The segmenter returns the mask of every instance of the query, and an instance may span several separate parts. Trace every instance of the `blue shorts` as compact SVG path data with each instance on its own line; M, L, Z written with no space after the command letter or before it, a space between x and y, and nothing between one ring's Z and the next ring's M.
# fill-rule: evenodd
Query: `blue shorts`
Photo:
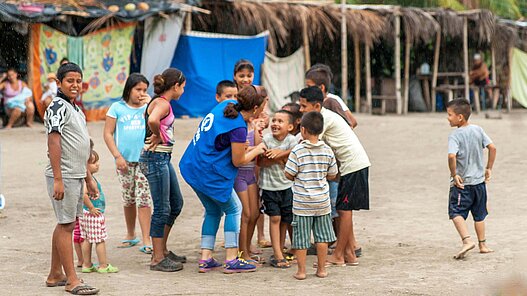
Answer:
M474 185L465 185L463 189L453 186L450 188L449 201L449 217L452 219L457 216L461 216L465 219L467 219L469 211L472 213L473 219L476 223L484 220L488 214L487 207L487 195L485 183Z

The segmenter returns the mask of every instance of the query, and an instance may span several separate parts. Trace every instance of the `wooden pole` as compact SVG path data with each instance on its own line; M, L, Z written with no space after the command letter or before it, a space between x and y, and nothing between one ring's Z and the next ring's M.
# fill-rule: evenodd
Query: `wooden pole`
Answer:
M403 110L403 114L407 114L408 110L409 92L409 86L410 64L410 49L411 47L410 36L409 32L406 32L405 45L405 55L404 76L404 91Z
M368 112L371 114L372 112L372 99L371 78L371 63L370 58L371 60L370 51L370 47L366 43L365 48L365 64L366 70L365 68L366 76L366 95Z
M507 111L510 113L512 110L512 100L513 100L511 91L511 87L512 77L511 79L512 73L512 67L513 51L513 47L511 47L510 49L509 47L508 58L508 63L509 69L508 78L507 97L506 96L507 102Z
M468 19L465 15L464 17L463 30L463 43L464 65L464 81L465 99L470 102L469 91L469 70L468 49Z
M496 71L495 52L494 47L495 46L491 45L491 63L492 67L491 76L492 83L493 85L497 85L498 84L497 80Z
M355 70L355 112L359 113L360 111L360 99L361 101L360 95L361 73L361 69L360 64L361 66L360 53L360 47L359 38L355 33L353 37L354 46L354 50Z
M401 75L400 46L400 17L399 12L396 12L395 23L395 36L394 34L395 42L395 78L396 90L395 88L396 93L397 113L398 115L402 114L401 89Z
M341 96L343 100L347 105L348 81L348 73L347 50L347 37L346 14L346 0L341 0L341 12L342 16L341 25L341 73L342 77L341 90Z
M436 40L434 52L434 56L432 80L432 90L431 97L432 95L431 102L431 111L434 112L436 111L436 95L437 79L438 73L439 57L441 42L441 30L439 29L436 33Z
M304 17L303 24L302 32L303 38L304 55L305 59L305 70L307 71L311 67L310 52L310 46L309 41L307 23L307 21Z
M190 11L186 12L185 23L185 32L188 33L192 31L192 13L193 12Z

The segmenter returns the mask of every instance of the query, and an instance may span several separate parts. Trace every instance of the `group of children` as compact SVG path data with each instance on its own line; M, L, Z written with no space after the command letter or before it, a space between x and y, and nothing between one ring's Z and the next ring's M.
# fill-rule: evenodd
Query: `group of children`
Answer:
M328 93L332 73L326 65L315 65L306 74L306 88L301 90L299 103L290 103L272 115L271 120L264 112L254 119L248 128L246 151L265 145L265 151L254 161L240 168L234 186L243 207L239 240L242 259L249 264L260 265L263 261L252 243L252 237L262 211L270 217L270 235L273 254L269 260L270 265L277 268L288 268L295 259L299 267L294 277L301 280L306 278L306 257L313 236L317 253L316 272L317 277L327 277L327 266L356 266L361 252L354 235L352 211L369 209L369 158L353 130L358 123L339 98ZM82 272L117 273L117 269L107 262L105 242L107 238L104 215L105 200L100 184L93 176L98 170L98 155L90 144L84 116L74 102L82 88L82 72L76 64L66 63L57 71L58 91L46 111L45 121L48 137L48 153L50 162L46 170L48 189L58 222L53 236L51 269L46 284L50 286L66 286L66 290L74 294L95 294L99 290L82 282L76 275L73 262L71 241L77 217L83 217L79 220L81 237L75 242L82 242ZM480 252L484 253L493 252L486 246L484 220L487 214L485 182L489 181L496 153L495 147L481 128L468 123L470 104L464 100L454 100L448 104L448 120L452 126L459 127L449 138L449 165L453 182L450 194L449 213L463 241L463 246L455 258L462 259L475 245L470 239L465 223L469 210L474 217ZM252 85L254 68L249 61L242 60L235 65L234 82L223 81L218 84L216 100L235 100L238 90ZM95 266L91 261L92 244L96 244L99 265ZM483 169L483 148L489 148L488 165ZM288 232L291 239L291 253L285 250L285 239ZM327 257L328 247L333 242L334 253ZM260 229L258 241L264 240ZM270 132L263 133L269 124Z

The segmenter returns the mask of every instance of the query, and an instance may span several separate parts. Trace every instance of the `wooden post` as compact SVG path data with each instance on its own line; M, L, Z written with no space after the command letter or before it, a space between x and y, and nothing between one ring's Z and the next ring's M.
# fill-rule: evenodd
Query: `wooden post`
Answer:
M439 29L436 34L436 40L434 52L434 62L433 67L432 82L431 105L431 111L434 112L436 111L436 95L437 79L438 73L439 57L441 42L441 30Z
M410 36L409 32L406 32L405 45L405 55L404 76L404 89L403 110L403 114L407 114L408 110L409 92L409 86L410 64L410 49L411 47Z
M397 113L398 115L402 114L401 89L401 77L400 46L400 15L398 11L396 11L395 24L395 36L394 34L395 42L395 79L396 87L395 91L396 93Z
M371 63L370 58L371 60L370 51L370 47L366 43L365 48L365 64L366 70L365 68L366 76L366 95L368 112L371 114L372 112L372 99L371 78Z
M495 85L499 84L498 83L497 81L496 70L495 53L494 47L495 46L491 45L491 64L492 68L491 75L492 84Z
M509 73L508 78L507 97L506 95L507 105L507 111L510 113L512 110L512 99L513 101L511 90L511 86L512 78L511 80L512 72L512 67L513 51L513 47L511 47L512 48L509 48L508 57Z
M347 105L348 81L348 73L347 50L347 41L346 6L346 0L341 0L341 12L342 16L341 23L341 73L342 77L341 88L342 89L341 94L343 100ZM354 111L357 112L357 110Z
M311 67L310 54L310 45L309 41L307 23L307 21L304 17L303 24L302 32L303 38L304 55L305 59L305 70L307 71Z
M464 66L464 81L465 99L470 102L469 91L469 73L468 42L468 19L465 15L464 17L463 30L463 44Z
M359 38L355 33L353 37L354 46L354 50L355 70L355 112L359 113L360 111L360 99L361 101L360 95L361 73L361 69L360 64L361 66L360 55L360 47Z
M186 13L185 22L185 32L188 33L192 31L192 13L193 12L189 11Z

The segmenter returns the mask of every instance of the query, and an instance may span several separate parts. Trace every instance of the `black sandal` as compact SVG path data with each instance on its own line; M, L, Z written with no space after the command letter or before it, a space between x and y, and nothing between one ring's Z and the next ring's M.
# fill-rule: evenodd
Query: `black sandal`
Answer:
M171 260L167 257L166 257L156 265L150 265L150 270L154 271L171 272L179 271L183 269L183 264L180 262L175 262Z
M271 258L269 263L272 267L284 269L289 268L291 267L290 263L284 258L285 259L278 260L274 258Z
M65 290L68 292L74 295L97 295L100 290L97 288L90 286L86 284L82 284L75 287L71 290Z

